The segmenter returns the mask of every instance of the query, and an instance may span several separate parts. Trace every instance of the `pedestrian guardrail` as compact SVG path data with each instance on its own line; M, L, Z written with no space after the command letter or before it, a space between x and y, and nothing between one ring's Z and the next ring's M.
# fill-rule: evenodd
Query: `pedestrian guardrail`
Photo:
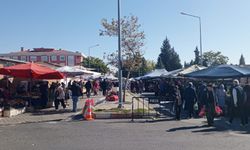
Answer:
M164 103L168 103L172 101L169 101L168 97L162 96L148 96L150 97L141 96L135 97L137 96L133 97L132 98L132 108L131 121L134 121L135 118L141 116L139 117L154 116L158 115L156 113L154 114L150 113L151 109L150 105L152 106L156 104L158 104L158 107L160 107L160 105ZM135 99L137 99L137 103L136 105ZM145 111L145 106L148 109L146 110ZM137 110L136 114L135 111L135 110ZM137 108L134 107L137 106ZM143 104L140 104L141 103Z

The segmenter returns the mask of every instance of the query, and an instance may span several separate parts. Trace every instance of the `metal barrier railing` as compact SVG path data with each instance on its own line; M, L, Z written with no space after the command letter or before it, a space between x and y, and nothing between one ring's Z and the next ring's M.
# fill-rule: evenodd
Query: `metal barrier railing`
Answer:
M139 114L140 110L139 112L140 108L140 100L138 99L142 99L142 115L143 117L146 116L145 113L145 101L147 101L147 116L150 116L150 104L160 104L162 100L163 101L167 101L168 98L163 96L154 96L150 97L140 96L137 97L136 96L132 97L132 108L131 121L134 121L135 117L134 109L135 110L136 110L134 104L135 104L134 100L137 99L137 114Z
M138 99L142 99L143 100L142 103L142 112L143 110L142 114L144 117L145 111L145 99L149 99L146 97L132 97L132 110L131 121L134 121L134 116L135 118L134 113L134 99L137 99L137 113L139 113L140 107L140 100ZM150 112L149 103L148 105L148 117L149 115L149 110Z

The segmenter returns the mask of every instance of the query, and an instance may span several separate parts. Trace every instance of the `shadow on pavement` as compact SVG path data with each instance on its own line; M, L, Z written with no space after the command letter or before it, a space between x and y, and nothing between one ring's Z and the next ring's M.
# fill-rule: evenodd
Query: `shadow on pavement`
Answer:
M82 121L84 119L82 115L83 114L76 114L78 115L74 115L70 118L72 118L72 121Z
M230 125L226 124L226 119L224 118L219 118L214 121L214 125L212 126L210 126L206 125L206 122L202 122L202 121L199 123L205 123L205 125L199 126L200 125L185 126L181 127L173 128L166 130L166 132L171 132L187 130L191 130L192 133L202 133L219 132L225 132L232 131L237 133L238 134L250 134L250 126L246 126L244 127L240 126L240 122L239 119L237 119ZM192 122L193 121L189 122L192 123Z
M165 131L168 132L173 132L177 131L188 130L197 129L209 127L207 125L199 126L195 126L197 125L193 126L189 126L181 127L173 128Z
M73 113L71 109L67 109L63 110L65 109L59 109L57 112L55 109L51 109L49 110L37 110L33 112L32 113L31 111L32 115L36 116L40 116L41 114L41 116L48 115L63 114L69 113ZM79 112L81 109L78 109Z

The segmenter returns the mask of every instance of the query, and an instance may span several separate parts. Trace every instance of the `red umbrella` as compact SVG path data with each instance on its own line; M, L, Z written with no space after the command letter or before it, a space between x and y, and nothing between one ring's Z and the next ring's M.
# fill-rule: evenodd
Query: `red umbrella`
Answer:
M20 64L13 66L8 67L0 68L0 74L7 75L15 77L23 78L38 79L60 79L64 78L63 74L55 70L33 63L28 63L26 64Z

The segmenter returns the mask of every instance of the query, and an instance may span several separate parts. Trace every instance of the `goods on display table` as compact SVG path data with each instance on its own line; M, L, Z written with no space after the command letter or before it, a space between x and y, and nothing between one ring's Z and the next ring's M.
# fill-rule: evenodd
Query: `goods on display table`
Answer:
M46 96L41 96L47 93L48 96L48 90L46 90L46 86L48 86L48 85L47 81L33 81L31 82L26 80L26 81L22 79L18 79L14 78L11 83L8 78L3 78L5 79L0 80L0 117L9 117L17 115L25 112L26 108L32 108L31 110L38 108L46 107L47 99L46 101ZM5 83L8 82L8 84Z

